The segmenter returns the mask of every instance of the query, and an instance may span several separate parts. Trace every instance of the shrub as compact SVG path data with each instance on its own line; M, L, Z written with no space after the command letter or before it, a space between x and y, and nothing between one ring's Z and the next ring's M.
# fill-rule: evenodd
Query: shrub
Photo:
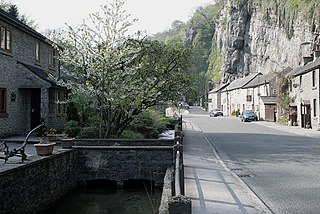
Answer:
M140 133L135 132L131 130L125 130L120 137L120 138L125 139L144 139L144 135Z
M152 139L154 138L158 138L158 135L166 130L167 121L166 121L164 116L159 113L158 111L150 109L147 109L135 118L132 122L128 128L128 129L142 134L146 138Z
M69 121L65 124L64 131L69 137L76 137L79 133L81 129L80 128L78 122L74 120L71 120Z
M83 127L80 132L79 135L80 138L99 138L99 129L97 127L91 126L89 127Z
M283 116L279 118L277 122L282 125L288 125L288 118L287 118Z

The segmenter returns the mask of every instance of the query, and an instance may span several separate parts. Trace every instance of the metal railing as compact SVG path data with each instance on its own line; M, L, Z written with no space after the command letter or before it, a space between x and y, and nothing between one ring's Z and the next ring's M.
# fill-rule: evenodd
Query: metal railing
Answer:
M191 206L191 200L184 195L184 175L183 152L183 142L182 123L182 119L181 115L178 121L178 125L177 123L175 133L177 134L175 137L174 154L174 180L173 184L174 188L172 188L172 196L173 196L170 202L169 203L169 209L168 207L169 214L174 214L178 213L191 214L192 211Z
M184 174L183 155L183 150L182 137L183 139L182 132L182 116L180 116L179 120L178 118L178 123L176 127L176 132L174 150L174 188L173 195L176 196L180 195L184 195Z

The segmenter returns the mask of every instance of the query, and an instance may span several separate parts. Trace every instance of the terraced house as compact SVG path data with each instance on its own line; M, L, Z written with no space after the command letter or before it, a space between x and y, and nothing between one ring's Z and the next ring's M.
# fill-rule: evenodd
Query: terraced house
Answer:
M23 134L27 133L31 129L39 124L44 120L47 126L62 129L66 114L65 109L65 102L67 98L67 92L66 88L56 84L52 79L60 77L60 69L59 62L55 57L58 52L47 38L21 22L4 11L0 9L0 136ZM55 78L49 78L50 75Z

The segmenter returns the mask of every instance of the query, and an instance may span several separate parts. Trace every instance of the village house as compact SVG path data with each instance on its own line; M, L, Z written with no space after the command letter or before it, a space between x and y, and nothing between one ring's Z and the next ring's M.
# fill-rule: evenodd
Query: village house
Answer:
M223 106L221 102L221 91L226 88L229 84L229 83L225 84L224 84L217 88L215 88L212 90L208 92L208 110L217 109L215 108L222 109L223 109Z
M251 93L248 93L250 97L247 97L247 101L251 100L252 110L256 111L257 117L258 115L258 120L265 120L274 122L275 120L275 113L277 108L276 101L276 88L275 84L276 80L276 73L271 73L263 75L259 75L249 83L245 86L242 88L244 89L250 92Z
M53 127L57 129L62 129L66 117L65 106L65 102L67 98L67 89L58 85L49 76L56 78L60 78L60 66L59 62L55 57L58 52L53 46L49 39L21 22L4 11L0 9L0 136L24 134L34 127L40 124L42 120L46 122L47 127Z
M260 74L262 73L254 73L245 77L236 79L232 82L225 88L221 91L221 95L222 107L221 109L226 116L232 115L234 112L239 111L241 112L246 109L253 109L254 111L255 102L253 99L253 91L251 88L247 89L243 89L245 86L258 76L262 75Z
M320 128L319 123L320 123L319 106L320 99L319 94L320 84L319 80L320 76L319 74L320 70L320 60L319 55L320 51L315 51L314 61L305 64L304 66L298 67L294 69L285 76L290 79L289 96L291 101L290 108L289 125L297 125L303 128Z

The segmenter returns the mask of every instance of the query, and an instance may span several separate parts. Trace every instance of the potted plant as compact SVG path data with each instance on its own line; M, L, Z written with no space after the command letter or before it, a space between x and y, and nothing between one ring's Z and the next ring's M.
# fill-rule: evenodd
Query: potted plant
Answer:
M47 128L43 128L41 132L41 136L39 140L39 143L35 144L34 145L36 149L37 155L42 156L52 155L54 146L56 144L55 142L51 142L49 141L47 136L48 134L48 130Z
M62 138L60 142L61 142L61 145L62 149L71 149L74 144L75 138Z

